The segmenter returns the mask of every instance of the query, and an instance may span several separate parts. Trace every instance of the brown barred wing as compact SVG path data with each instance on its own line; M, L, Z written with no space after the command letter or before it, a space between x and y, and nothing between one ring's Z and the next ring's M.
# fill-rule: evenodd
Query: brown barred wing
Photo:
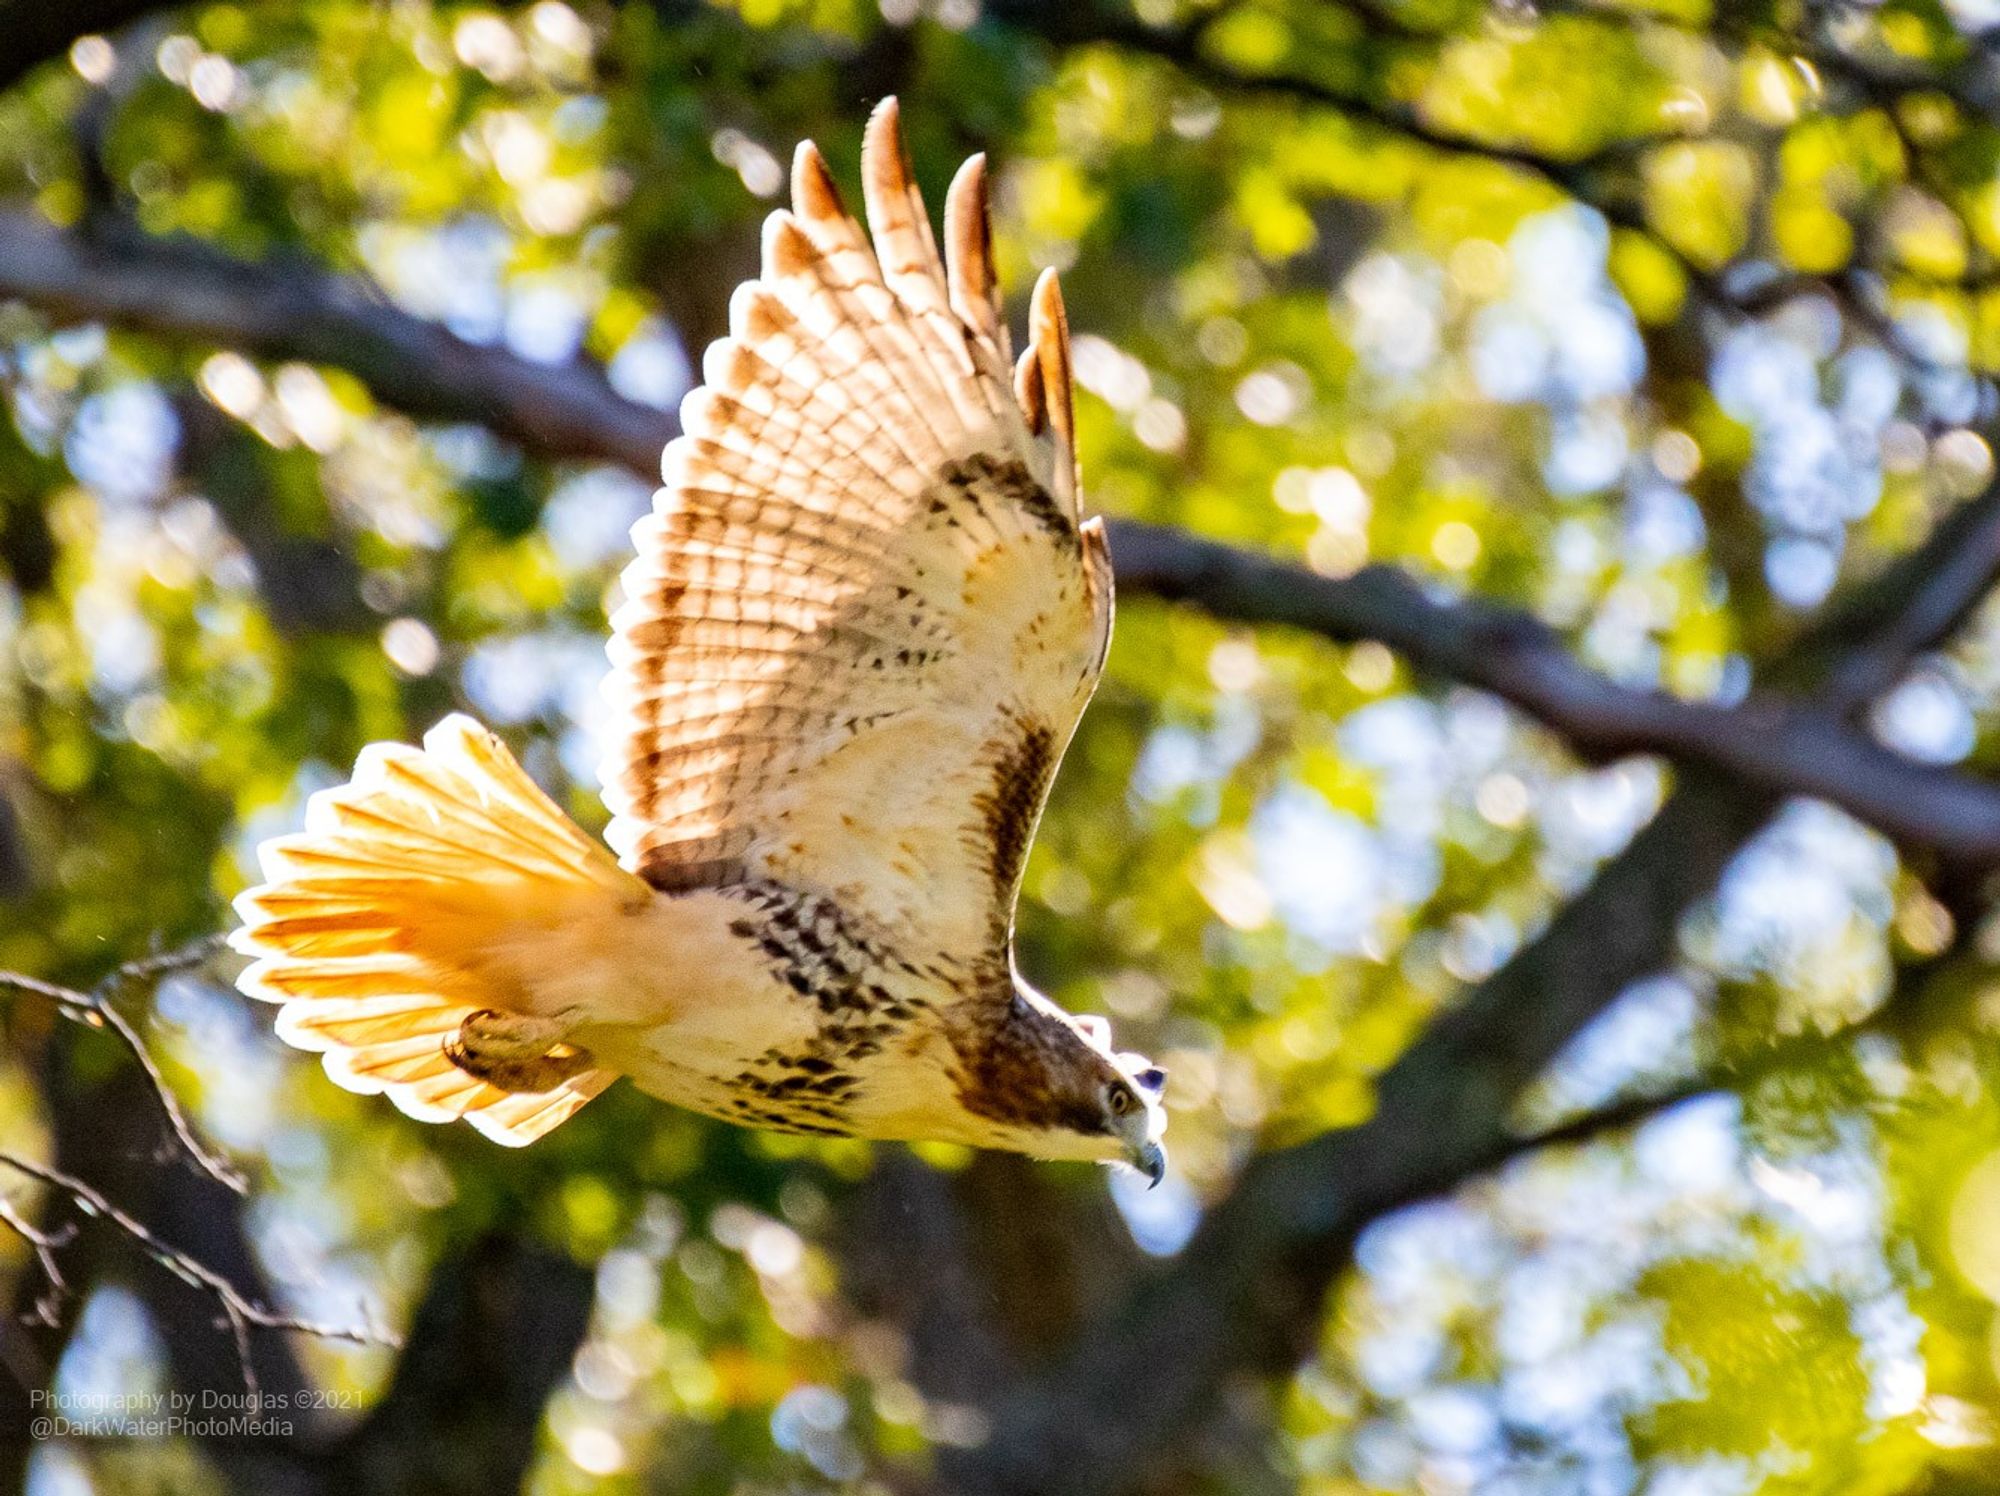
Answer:
M639 524L611 646L615 743L603 775L614 844L629 868L668 892L769 878L825 894L918 947L972 961L1003 941L1025 853L1056 765L1101 670L1110 627L1111 579L1099 524L1079 521L1067 331L1053 276L1036 286L1030 347L1012 371L991 268L983 162L969 161L952 187L942 261L904 158L892 100L871 119L863 160L871 240L844 210L819 154L807 144L795 160L792 207L767 221L762 274L734 297L730 334L707 350L703 387L688 398L654 512Z

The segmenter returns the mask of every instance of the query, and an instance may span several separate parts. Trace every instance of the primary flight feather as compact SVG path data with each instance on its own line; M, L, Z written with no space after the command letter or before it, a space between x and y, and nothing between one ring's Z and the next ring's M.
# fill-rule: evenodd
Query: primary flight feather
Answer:
M993 271L984 159L969 160L951 185L942 258L911 176L892 99L872 115L863 147L864 234L810 142L794 159L791 206L766 221L761 277L740 287L663 461L665 485L639 525L610 644L614 743L602 775L616 859L564 816L491 734L460 715L438 724L419 748L371 744L348 784L313 797L303 831L260 848L266 882L238 899L244 991L281 1004L280 1036L323 1055L331 1076L429 1121L460 1117L508 1145L532 1142L624 1074L654 1096L733 1122L794 1132L950 1141L1056 1158L1123 1160L1160 1177L1161 1072L1111 1048L1103 1021L1067 1015L1014 973L1011 927L1023 862L1057 765L1101 671L1111 630L1112 582L1101 522L1080 517L1067 321L1052 272L1034 288L1029 348L1013 364Z

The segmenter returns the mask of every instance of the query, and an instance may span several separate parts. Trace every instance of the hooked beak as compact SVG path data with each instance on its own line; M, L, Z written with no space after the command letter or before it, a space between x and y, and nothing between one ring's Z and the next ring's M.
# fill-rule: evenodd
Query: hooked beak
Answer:
M1147 1141L1134 1152L1131 1160L1134 1168L1146 1177L1150 1188L1157 1187L1164 1177L1167 1167L1167 1156L1163 1147L1157 1141Z

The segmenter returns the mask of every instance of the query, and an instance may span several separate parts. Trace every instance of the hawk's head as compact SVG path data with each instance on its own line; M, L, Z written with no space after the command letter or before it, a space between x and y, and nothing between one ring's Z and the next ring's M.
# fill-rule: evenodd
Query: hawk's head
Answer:
M1073 1016L1019 981L1005 1020L978 1038L958 1099L979 1120L977 1144L1007 1148L1039 1157L1127 1163L1156 1185L1165 1173L1166 1155L1160 1139L1167 1123L1163 1099L1166 1073L1139 1054L1114 1052L1108 1023L1098 1016Z
M1167 1158L1160 1139L1168 1120L1163 1103L1166 1071L1134 1052L1113 1053L1108 1022L1094 1015L1068 1016L1096 1060L1108 1061L1108 1065L1085 1063L1084 1086L1093 1090L1100 1109L1095 1122L1098 1134L1113 1139L1120 1151L1110 1157L1129 1164L1156 1186L1165 1174Z

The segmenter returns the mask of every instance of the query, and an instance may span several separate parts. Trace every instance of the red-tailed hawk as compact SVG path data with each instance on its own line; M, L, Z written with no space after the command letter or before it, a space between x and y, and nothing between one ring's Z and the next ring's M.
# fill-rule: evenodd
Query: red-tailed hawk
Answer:
M1100 521L1080 519L1068 329L1053 273L1034 288L1030 347L1013 367L993 271L984 159L968 160L949 192L942 260L905 157L893 99L873 114L864 143L865 235L810 142L794 158L793 206L765 223L762 278L740 287L663 461L665 485L639 525L610 645L616 741L602 773L617 861L565 816L486 730L456 715L426 734L423 748L371 744L347 785L314 796L303 831L260 848L266 882L239 898L245 993L282 1004L277 1031L350 1089L383 1093L412 1117L466 1120L503 1144L532 1142L625 1073L650 1095L733 1122L804 1133L950 1141L1047 1157L1128 1161L1156 1181L1163 1170L1161 1071L1112 1049L1104 1020L1070 1016L1020 980L1012 965L1012 919L1024 861L1055 770L1103 666L1111 627L1112 579Z

